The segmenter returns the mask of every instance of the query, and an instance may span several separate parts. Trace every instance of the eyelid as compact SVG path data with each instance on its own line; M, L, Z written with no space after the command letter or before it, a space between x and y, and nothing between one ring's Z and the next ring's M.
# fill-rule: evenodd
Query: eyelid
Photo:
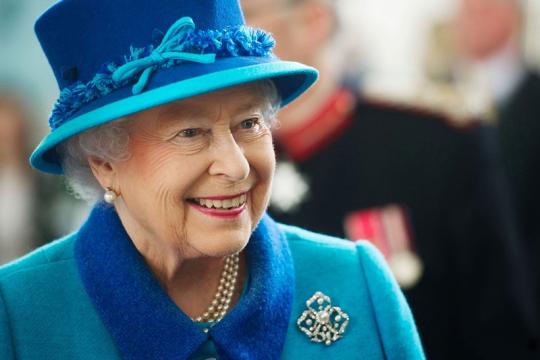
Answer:
M243 124L244 124L249 121L253 122L254 126L261 125L262 123L262 122L261 118L257 117L247 117L240 121L235 127L235 128L242 129Z
M251 115L242 116L240 120L237 124L237 126L238 126L244 122L250 120L256 121L259 122L259 123L264 121L264 118L262 114L249 114Z
M202 128L192 127L188 127L176 131L170 135L169 140L173 140L177 138L187 138L185 139L193 138L191 137L181 135L186 131L191 130L197 130L199 133L194 136L193 137L196 137L200 135L203 135L208 132L206 130Z

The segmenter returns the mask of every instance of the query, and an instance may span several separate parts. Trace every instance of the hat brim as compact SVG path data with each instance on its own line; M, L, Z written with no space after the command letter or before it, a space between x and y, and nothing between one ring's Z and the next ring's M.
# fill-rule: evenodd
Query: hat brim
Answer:
M275 59L234 58L220 61L219 66L220 70L206 73L203 65L195 64L166 69L157 73L145 92L137 95L130 94L131 88L127 87L120 90L111 96L99 99L82 109L65 123L46 136L33 152L30 158L30 162L33 167L42 171L55 174L62 174L62 169L56 146L67 139L89 129L138 112L174 101L184 99L229 87L264 79L270 79L274 82L281 97L281 105L285 106L299 96L316 81L318 74L316 69L299 63L283 61ZM202 74L193 76L199 68Z

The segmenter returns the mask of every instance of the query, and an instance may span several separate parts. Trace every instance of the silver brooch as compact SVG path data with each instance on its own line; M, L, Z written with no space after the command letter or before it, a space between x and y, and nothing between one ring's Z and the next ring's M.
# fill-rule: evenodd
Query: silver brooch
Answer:
M342 337L349 322L349 316L339 307L332 306L331 299L318 290L311 298L306 301L307 308L298 319L297 322L299 329L309 337L312 342L323 343L330 345Z

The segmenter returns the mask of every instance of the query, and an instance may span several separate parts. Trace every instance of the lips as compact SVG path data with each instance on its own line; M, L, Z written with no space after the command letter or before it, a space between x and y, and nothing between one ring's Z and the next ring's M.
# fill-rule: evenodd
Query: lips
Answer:
M205 207L209 209L223 209L227 210L230 209L237 208L244 205L248 196L245 193L240 195L229 198L222 197L219 200L217 197L209 198L196 198L192 199L193 202L201 206L201 207Z
M247 193L242 193L242 194L230 196L220 196L200 198L193 198L188 200L191 206L204 214L215 217L226 218L234 218L240 215L246 209Z

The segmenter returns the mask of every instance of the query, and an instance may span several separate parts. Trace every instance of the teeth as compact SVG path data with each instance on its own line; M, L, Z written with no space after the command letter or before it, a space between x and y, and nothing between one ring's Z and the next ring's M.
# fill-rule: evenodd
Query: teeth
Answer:
M228 209L238 207L244 204L247 198L246 194L242 194L242 195L231 199L221 200L199 199L194 200L202 206L209 208L224 209Z

